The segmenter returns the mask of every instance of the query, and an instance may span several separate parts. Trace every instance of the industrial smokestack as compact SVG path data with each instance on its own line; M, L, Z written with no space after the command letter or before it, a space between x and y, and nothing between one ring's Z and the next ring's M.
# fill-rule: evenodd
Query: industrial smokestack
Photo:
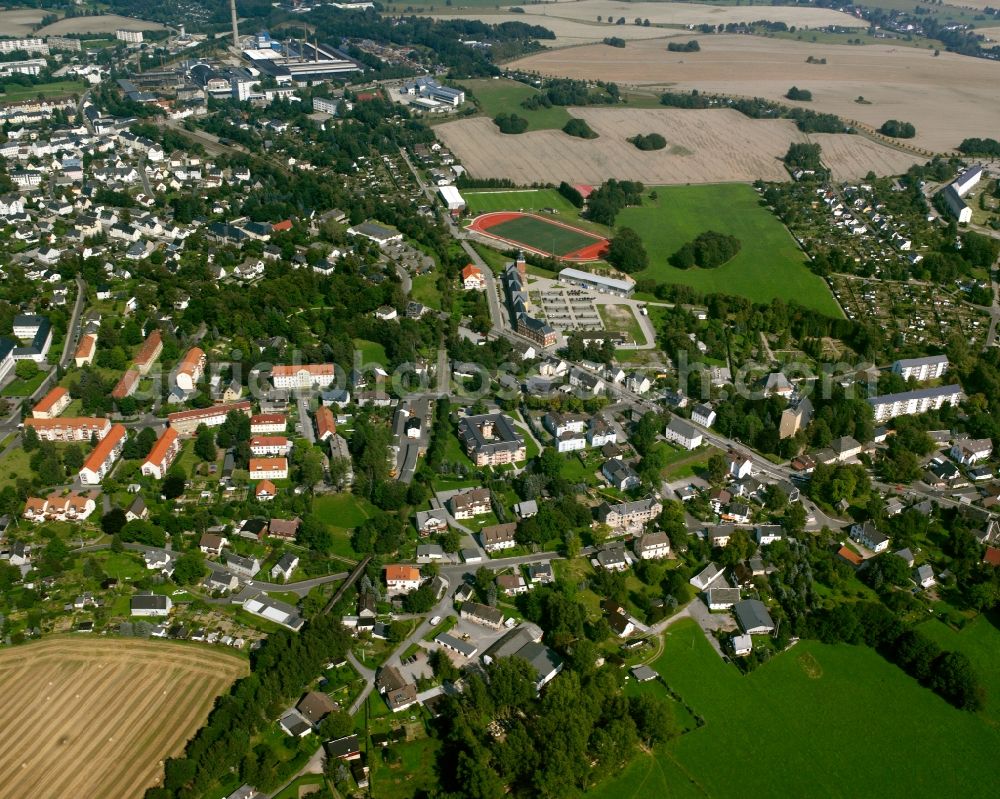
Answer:
M235 49L239 50L240 46L237 17L236 0L230 0L233 41L233 45Z

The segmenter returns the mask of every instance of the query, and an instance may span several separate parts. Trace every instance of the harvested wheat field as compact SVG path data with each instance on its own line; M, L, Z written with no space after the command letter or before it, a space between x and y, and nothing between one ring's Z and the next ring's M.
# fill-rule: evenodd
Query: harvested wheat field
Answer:
M27 8L0 10L0 36L19 37L31 35L35 25L40 22L47 11Z
M608 59L605 46L593 45L549 51L521 59L512 66L545 74L579 78L597 78L624 83L760 97L781 101L792 84L812 91L813 101L802 105L877 127L890 118L914 123L918 136L909 143L933 151L950 151L965 137L995 137L1000 126L1000 104L996 100L1000 76L1000 62L941 52L937 58L930 49L887 45L852 46L817 44L752 36L700 36L700 53L669 53L660 41L637 41ZM807 64L808 57L828 59L826 64ZM855 102L862 95L867 104Z
M26 797L126 799L139 796L162 778L162 759L179 752L192 733L203 724L216 697L249 668L245 660L214 648L114 638L59 637L0 651L0 729L7 731L0 754L0 798L22 799Z
M532 13L521 14L499 13L436 13L426 15L438 19L454 19L458 17L494 25L506 22L518 22L541 26L555 33L555 39L546 39L541 41L546 47L585 44L601 42L604 38L612 36L629 41L640 39L668 39L672 37L680 37L685 41L694 37L691 31L650 26L646 27L632 24L619 26L605 23L597 23L595 19L585 20L564 18L560 16L543 16ZM540 8L535 6L527 6L526 10Z
M437 11L434 16L459 16L495 24L506 21L517 21L549 27L542 18L574 20L596 24L598 15L603 20L625 18L627 25L617 26L604 21L605 36L619 35L618 31L634 26L635 18L648 19L652 25L662 24L678 26L748 22L763 19L809 28L833 25L849 28L864 28L866 23L851 15L830 9L789 6L769 6L765 9L754 5L739 6L735 5L723 6L693 3L647 2L628 2L621 0L574 0L566 2L521 5L525 13L496 12L456 9L450 13Z
M36 34L40 36L57 35L63 35L71 33L111 33L120 28L130 30L161 30L165 27L159 23L113 14L67 18L58 21L41 29Z
M710 183L760 180L783 181L789 177L780 160L791 142L810 140L788 120L753 120L733 110L630 109L589 107L569 109L573 115L584 119L600 137L590 140L576 139L556 130L541 130L518 135L502 135L490 119L482 117L451 122L436 127L437 136L453 150L474 177L508 178L519 184L542 182L599 183L608 178L640 180L648 184ZM857 179L872 170L880 174L899 174L918 159L856 136L844 135L820 139L828 164L838 179ZM662 134L669 144L665 150L642 152L625 140L629 137L654 132Z

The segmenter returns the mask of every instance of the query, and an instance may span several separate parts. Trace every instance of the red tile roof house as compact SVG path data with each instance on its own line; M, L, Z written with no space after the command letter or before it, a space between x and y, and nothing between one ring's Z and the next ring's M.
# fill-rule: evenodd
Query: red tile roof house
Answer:
M71 402L71 398L67 390L63 387L57 386L50 391L36 404L32 410L32 416L35 418L50 419L59 416Z
M141 466L141 473L145 476L161 479L165 476L167 471L181 450L181 443L175 429L168 427L162 433Z
M100 439L106 436L112 428L110 420L98 417L58 417L54 419L44 419L28 418L24 420L25 427L33 429L40 439L52 441L88 441L94 436Z
M258 501L268 501L274 499L277 493L277 489L274 483L267 479L259 481L255 488L255 496Z
M99 441L84 463L79 473L79 478L84 485L94 485L99 484L112 468L123 448L127 437L127 430L122 424L115 424L106 436Z

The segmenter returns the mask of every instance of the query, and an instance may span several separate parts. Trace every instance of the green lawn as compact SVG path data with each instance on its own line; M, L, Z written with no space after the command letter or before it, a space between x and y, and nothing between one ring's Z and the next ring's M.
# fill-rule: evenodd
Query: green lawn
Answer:
M300 789L307 786L321 786L325 783L323 775L317 774L310 774L304 775L296 779L283 790L275 795L275 799L299 799L300 793Z
M373 749L370 758L370 796L376 799L406 799L410 797L426 795L437 787L438 783L435 772L435 768L440 742L432 738L423 738L391 746L399 760L390 765L384 763L381 749Z
M920 626L920 630L945 649L963 652L971 661L986 691L986 701L983 713L991 718L993 724L1000 723L1000 670L996 664L1000 655L1000 629L996 626L1000 621L1000 614L994 614L992 619L980 615L961 630L957 631L937 620L926 622Z
M3 389L2 396L11 397L29 397L37 390L45 378L47 373L39 371L34 377L27 380L23 380L19 378L14 379L10 384Z
M626 208L617 215L616 225L635 229L642 238L650 257L650 267L632 276L688 285L705 293L718 292L739 295L764 304L775 298L793 301L831 316L842 316L824 281L809 271L804 256L782 223L760 204L757 193L746 184L713 184L715 185L656 187L657 201L645 197L642 206ZM667 259L684 244L709 229L737 237L742 243L741 251L728 263L714 269L677 269L669 265Z
M320 496L315 499L313 505L313 512L322 521L333 526L344 528L354 528L362 524L365 520L378 513L377 509L365 500L348 493L339 493Z
M492 119L501 112L514 113L528 120L528 130L561 129L571 117L564 107L556 106L534 110L525 109L520 105L523 100L538 93L536 89L520 82L503 79L474 79L462 81L459 85L473 95L483 113Z
M518 211L537 212L550 208L571 219L575 219L580 211L554 189L525 189L519 190L485 191L463 192L463 197L467 202L469 213L476 215L489 212L502 211Z
M637 757L619 777L600 786L593 796L622 799L652 796L771 797L844 797L987 796L1000 773L995 756L1000 733L980 717L956 710L868 648L803 641L745 678L718 657L694 622L684 621L670 628L663 655L653 664L673 690L705 720L705 725L658 749L655 757Z
M21 447L17 447L9 452L0 462L0 489L9 485L16 485L17 478L24 478L30 481L35 476L30 467L30 455Z
M384 365L388 362L384 347L379 343L363 339L354 339L354 346L361 352L364 364L373 364Z
M594 244L599 243L599 239L579 230L551 223L542 218L531 216L522 216L488 227L487 233L498 237L558 256L563 256Z
M410 294L410 299L419 302L428 307L441 310L441 294L437 287L437 282L438 276L435 272L415 277L412 282L412 288Z
M34 99L41 95L46 97L61 96L68 96L74 94L82 94L86 87L81 81L56 81L32 86L22 86L14 84L4 84L4 93L0 95L0 103L11 103Z

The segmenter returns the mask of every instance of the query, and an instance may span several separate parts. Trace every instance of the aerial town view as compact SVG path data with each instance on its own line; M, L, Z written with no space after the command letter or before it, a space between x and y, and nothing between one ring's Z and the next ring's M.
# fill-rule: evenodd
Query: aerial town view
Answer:
M2 0L0 37L0 799L755 799L996 797L1000 772L1000 9L980 0L428 0L417 6L374 0Z

